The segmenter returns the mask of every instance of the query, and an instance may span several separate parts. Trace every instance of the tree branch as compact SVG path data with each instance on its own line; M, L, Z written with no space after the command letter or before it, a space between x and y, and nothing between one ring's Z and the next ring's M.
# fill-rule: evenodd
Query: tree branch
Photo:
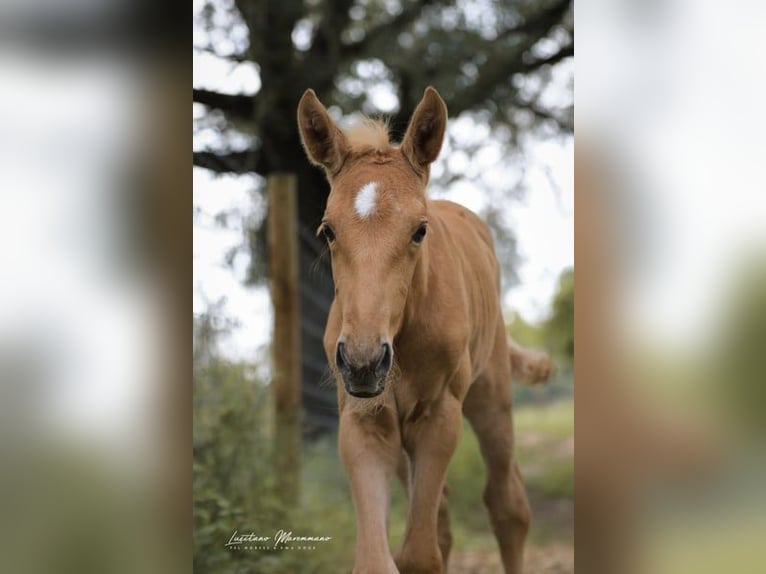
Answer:
M572 0L558 0L556 3L544 8L520 24L507 30L504 34L533 33L548 29L554 24L560 21L572 4Z
M298 57L299 75L310 83L314 89L323 92L329 91L333 86L334 78L342 58L342 48L341 35L350 20L350 10L355 0L329 0L319 4L319 21L312 40L310 50Z
M468 87L455 94L450 103L450 110L456 115L475 106L485 100L492 97L493 90L507 78L510 79L515 73L529 73L548 63L565 58L570 50L573 54L573 44L569 44L553 56L528 63L524 63L524 56L540 39L544 37L558 24L571 5L571 0L560 0L555 4L546 8L522 25L531 28L541 33L530 34L512 50L504 49L496 49L491 57L480 67L477 81Z
M235 174L256 173L265 173L267 168L258 149L247 149L249 150L219 153L208 151L197 151L193 152L193 165L207 169L217 173L231 173Z
M356 42L344 45L342 49L342 57L345 59L355 59L361 57L367 49L379 39L388 36L394 36L405 27L417 19L427 5L432 3L436 0L416 0L405 8L395 17L367 31L364 38Z
M560 109L558 115L552 110L547 110L540 107L535 103L514 98L513 102L516 108L525 109L541 120L552 121L556 124L561 132L571 133L575 130L572 121L572 110L571 106L567 108Z
M207 106L211 108L220 109L233 118L240 119L252 119L254 112L256 96L246 95L237 95L225 94L208 90L200 89L193 89L193 101Z
M574 56L574 45L572 42L561 48L554 54L545 58L537 59L524 65L521 71L524 72L528 72L533 71L545 65L553 65L566 58Z
M217 58L235 63L243 63L251 61L245 53L221 54L211 47L207 46L193 46L193 49L200 53L208 54Z

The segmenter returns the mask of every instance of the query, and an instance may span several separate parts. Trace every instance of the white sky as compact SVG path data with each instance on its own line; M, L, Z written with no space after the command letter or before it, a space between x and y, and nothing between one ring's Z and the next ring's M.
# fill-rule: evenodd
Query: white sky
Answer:
M573 180L574 150L573 137L562 141L536 142L527 151L526 180L528 191L522 200L509 200L506 214L515 232L522 261L518 270L520 284L509 291L504 301L506 310L517 310L528 320L537 321L545 317L561 271L573 264L573 237L574 225L573 202L574 185ZM216 228L211 219L221 210L237 207L245 211L252 208L253 197L250 193L255 181L250 177L215 176L203 169L194 168L194 205L201 213L194 225L194 312L204 310L204 299L213 301L223 296L227 298L226 312L240 322L241 326L222 347L230 356L251 357L258 348L268 343L271 329L271 310L267 292L263 289L244 288L240 280L241 275L226 268L222 262L227 250L242 240L237 231ZM230 64L209 55L194 52L194 85L234 93L252 93L259 88L260 82L254 66ZM480 187L466 184L440 195L478 211L488 200ZM515 179L516 172L509 164L506 175L509 180ZM388 97L383 89L377 97L384 100ZM501 170L495 177L503 179ZM204 133L205 138L215 136Z

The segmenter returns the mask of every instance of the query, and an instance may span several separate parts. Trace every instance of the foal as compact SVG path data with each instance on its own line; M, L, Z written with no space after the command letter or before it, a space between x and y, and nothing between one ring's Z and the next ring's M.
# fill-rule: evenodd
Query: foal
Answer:
M500 308L500 274L488 228L474 213L452 202L427 200L426 193L430 164L438 157L446 127L447 109L440 95L429 86L414 113L400 146L390 144L385 125L369 121L346 133L338 128L312 90L306 90L298 106L298 123L302 141L310 161L324 168L332 188L320 230L331 252L335 291L324 338L326 352L338 383L340 455L350 482L356 515L357 533L354 573L444 573L451 544L445 475L459 438L462 412L475 430L488 471L488 480L484 494L506 573L521 573L523 546L530 520L529 506L514 458L509 383L512 371L540 379L547 377L548 359L515 346L511 352ZM390 553L386 530L392 476L397 472L409 496L407 524L402 547L394 560Z

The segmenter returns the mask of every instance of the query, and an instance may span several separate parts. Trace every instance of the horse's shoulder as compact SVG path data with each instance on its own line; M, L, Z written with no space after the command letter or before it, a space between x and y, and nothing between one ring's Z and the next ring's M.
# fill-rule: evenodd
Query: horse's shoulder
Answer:
M477 233L481 237L483 241L491 246L491 234L487 225L479 216L469 209L462 205L448 200L434 200L429 203L429 215L433 214L444 222L451 234L458 236L473 233Z
M452 217L458 217L470 219L474 218L479 220L478 216L469 209L462 205L449 200L441 199L429 200L429 211L434 211L443 216Z

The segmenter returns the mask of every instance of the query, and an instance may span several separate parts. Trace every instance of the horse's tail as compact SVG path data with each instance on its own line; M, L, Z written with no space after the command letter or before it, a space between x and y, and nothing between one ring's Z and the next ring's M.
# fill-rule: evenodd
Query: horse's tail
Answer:
M527 384L533 385L546 383L550 378L554 371L554 367L550 358L545 352L534 349L528 349L521 346L508 335L508 342L512 371L512 379Z

